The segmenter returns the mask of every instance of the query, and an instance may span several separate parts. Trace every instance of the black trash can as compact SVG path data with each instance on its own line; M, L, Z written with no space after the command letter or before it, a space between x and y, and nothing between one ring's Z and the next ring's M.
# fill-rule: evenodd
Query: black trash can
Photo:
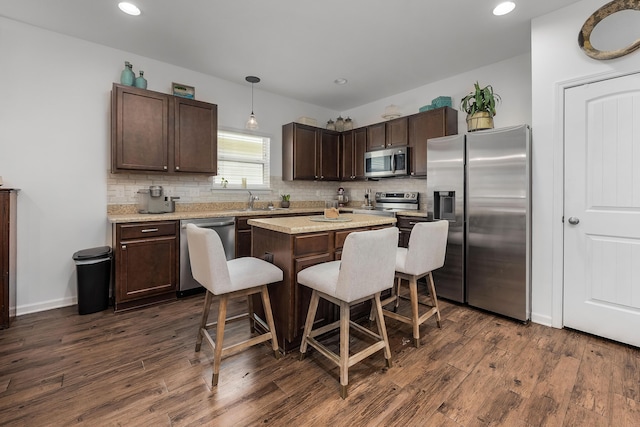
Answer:
M111 257L112 251L109 246L103 246L79 251L73 254L73 259L76 263L77 277L78 311L80 315L93 313L107 309L109 298L109 291L111 271Z

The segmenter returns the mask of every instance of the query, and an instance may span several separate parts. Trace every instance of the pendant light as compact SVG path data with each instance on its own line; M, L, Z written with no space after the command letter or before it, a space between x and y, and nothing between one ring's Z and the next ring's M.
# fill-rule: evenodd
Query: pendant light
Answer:
M257 130L258 128L258 124L253 111L253 87L255 83L259 83L261 79L255 76L248 76L244 79L249 82L251 83L252 102L251 105L252 105L251 110L251 114L248 120L245 125L246 129L253 130Z

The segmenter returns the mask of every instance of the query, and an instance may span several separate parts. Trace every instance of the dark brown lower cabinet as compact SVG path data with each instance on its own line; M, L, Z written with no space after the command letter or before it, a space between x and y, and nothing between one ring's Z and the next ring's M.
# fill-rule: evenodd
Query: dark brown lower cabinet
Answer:
M0 329L4 329L9 327L16 314L16 221L17 197L18 189L0 189L0 304L1 308L0 313Z
M115 224L114 228L115 280L114 285L115 307L116 312L144 306L164 301L175 299L178 285L179 258L178 254L179 244L179 221L161 221L157 222Z

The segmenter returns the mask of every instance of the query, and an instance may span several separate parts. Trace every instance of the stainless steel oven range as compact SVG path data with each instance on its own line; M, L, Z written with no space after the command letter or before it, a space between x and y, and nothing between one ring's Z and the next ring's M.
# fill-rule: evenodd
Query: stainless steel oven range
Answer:
M204 291L204 288L193 278L189 258L186 228L186 224L194 224L202 228L210 228L217 232L221 239L225 251L226 259L229 260L235 258L235 217L221 217L217 218L205 218L181 220L180 247L180 283L178 296L184 296Z
M415 192L375 192L375 205L369 209L354 209L352 213L380 215L394 217L398 211L405 211L418 210L419 206L419 193Z

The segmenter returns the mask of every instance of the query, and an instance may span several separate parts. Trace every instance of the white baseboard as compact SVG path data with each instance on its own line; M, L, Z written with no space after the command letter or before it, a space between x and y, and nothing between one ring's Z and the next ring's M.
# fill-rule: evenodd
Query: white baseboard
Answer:
M546 326L552 327L553 325L551 316L545 315L540 315L532 312L531 317L531 321L534 323L540 324Z
M24 305L18 306L16 309L16 315L18 316L54 309L73 305L77 304L77 297L74 296L60 299L47 301L34 304Z

